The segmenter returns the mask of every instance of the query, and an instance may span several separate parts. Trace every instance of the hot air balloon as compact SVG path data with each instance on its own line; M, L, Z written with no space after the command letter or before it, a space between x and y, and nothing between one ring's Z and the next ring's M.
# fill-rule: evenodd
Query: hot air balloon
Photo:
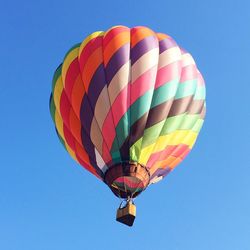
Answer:
M117 220L132 227L135 217L135 207L133 199L141 193L151 184L160 181L167 175L183 160L193 147L203 123L205 114L205 87L203 78L190 54L176 44L174 39L164 33L157 33L146 27L138 27L130 28L123 26L115 26L105 32L101 31L95 32L90 35L81 43L75 45L67 53L62 63L54 72L52 91L50 99L50 110L59 139L72 158L107 185L115 195L125 200L125 206L121 206L117 212Z

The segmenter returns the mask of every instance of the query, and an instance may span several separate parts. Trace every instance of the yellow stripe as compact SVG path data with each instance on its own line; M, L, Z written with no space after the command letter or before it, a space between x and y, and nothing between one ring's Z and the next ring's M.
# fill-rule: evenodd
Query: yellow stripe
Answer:
M61 75L60 75L57 80L55 84L54 93L53 97L54 99L55 106L60 115L61 115L60 112L60 101L63 89L63 86L62 79Z
M65 142L65 139L63 131L63 122L61 117L60 116L60 115L56 109L55 111L55 125L59 134L63 139Z
M77 47L74 49L68 54L64 60L62 67L62 78L63 84L65 87L65 82L66 74L70 65L73 61L74 60L78 57L79 47Z
M73 159L77 162L78 162L78 161L74 152L65 141L65 145L68 152Z
M79 55L80 55L85 47L88 43L90 41L95 38L99 36L103 36L104 34L104 32L102 31L97 31L91 34L87 37L86 37L82 43L81 44L79 50Z
M55 125L59 134L62 138L64 142L66 149L70 155L74 160L78 162L78 161L74 152L67 143L64 136L63 127L63 123L62 118L61 118L59 113L58 113L56 109L55 114Z
M143 149L142 150L140 155L139 162L142 164L146 164L150 156L150 155L163 150L169 145L173 146L181 144L185 144L189 146L190 150L192 148L193 144L194 144L198 134L197 133L190 130L177 130L169 134L162 136L159 137L156 141L156 142L150 145Z
M140 163L146 165L147 162L149 158L152 153L153 148L154 150L155 143L152 144L142 150L141 151L140 155L139 160Z

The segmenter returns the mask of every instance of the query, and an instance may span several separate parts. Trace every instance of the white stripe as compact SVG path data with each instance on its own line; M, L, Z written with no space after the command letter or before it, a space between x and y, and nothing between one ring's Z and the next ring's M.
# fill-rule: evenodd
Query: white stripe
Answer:
M190 65L195 65L195 62L193 58L189 53L184 53L186 54L182 54L182 67L184 67Z
M108 87L108 91L110 95L110 101L111 105L112 105L117 96L124 87L131 81L130 68L130 59L127 63L122 66L112 79Z
M150 182L150 184L154 184L162 180L164 178L161 176L157 177L159 176L155 176Z
M108 169L106 165L98 151L97 151L95 147L95 151L96 161L98 166L102 171L104 174L107 169Z
M155 48L146 53L137 60L132 66L132 82L136 81L136 79L148 70L158 64L159 56L159 48Z
M168 49L160 54L158 68L159 69L168 65L174 62L181 60L181 52L179 48L180 47L175 47Z

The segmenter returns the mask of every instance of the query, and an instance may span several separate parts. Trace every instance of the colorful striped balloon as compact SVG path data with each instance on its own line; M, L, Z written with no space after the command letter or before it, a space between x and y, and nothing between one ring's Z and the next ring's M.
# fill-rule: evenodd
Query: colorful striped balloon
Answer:
M202 126L205 114L205 87L203 78L190 54L178 46L174 40L167 35L155 32L146 27L138 27L130 28L123 26L115 26L105 32L94 32L81 43L76 45L69 50L63 61L54 74L52 92L50 100L50 110L56 129L58 137L70 155L87 170L106 183L117 196L124 198L135 197L149 185L162 179L180 163L190 151L194 144Z

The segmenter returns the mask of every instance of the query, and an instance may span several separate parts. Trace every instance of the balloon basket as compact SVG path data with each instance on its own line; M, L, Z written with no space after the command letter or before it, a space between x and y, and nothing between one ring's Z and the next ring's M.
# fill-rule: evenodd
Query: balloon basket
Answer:
M131 227L133 225L136 215L136 206L131 202L127 202L126 206L124 207L119 207L117 211L116 220L119 222Z

